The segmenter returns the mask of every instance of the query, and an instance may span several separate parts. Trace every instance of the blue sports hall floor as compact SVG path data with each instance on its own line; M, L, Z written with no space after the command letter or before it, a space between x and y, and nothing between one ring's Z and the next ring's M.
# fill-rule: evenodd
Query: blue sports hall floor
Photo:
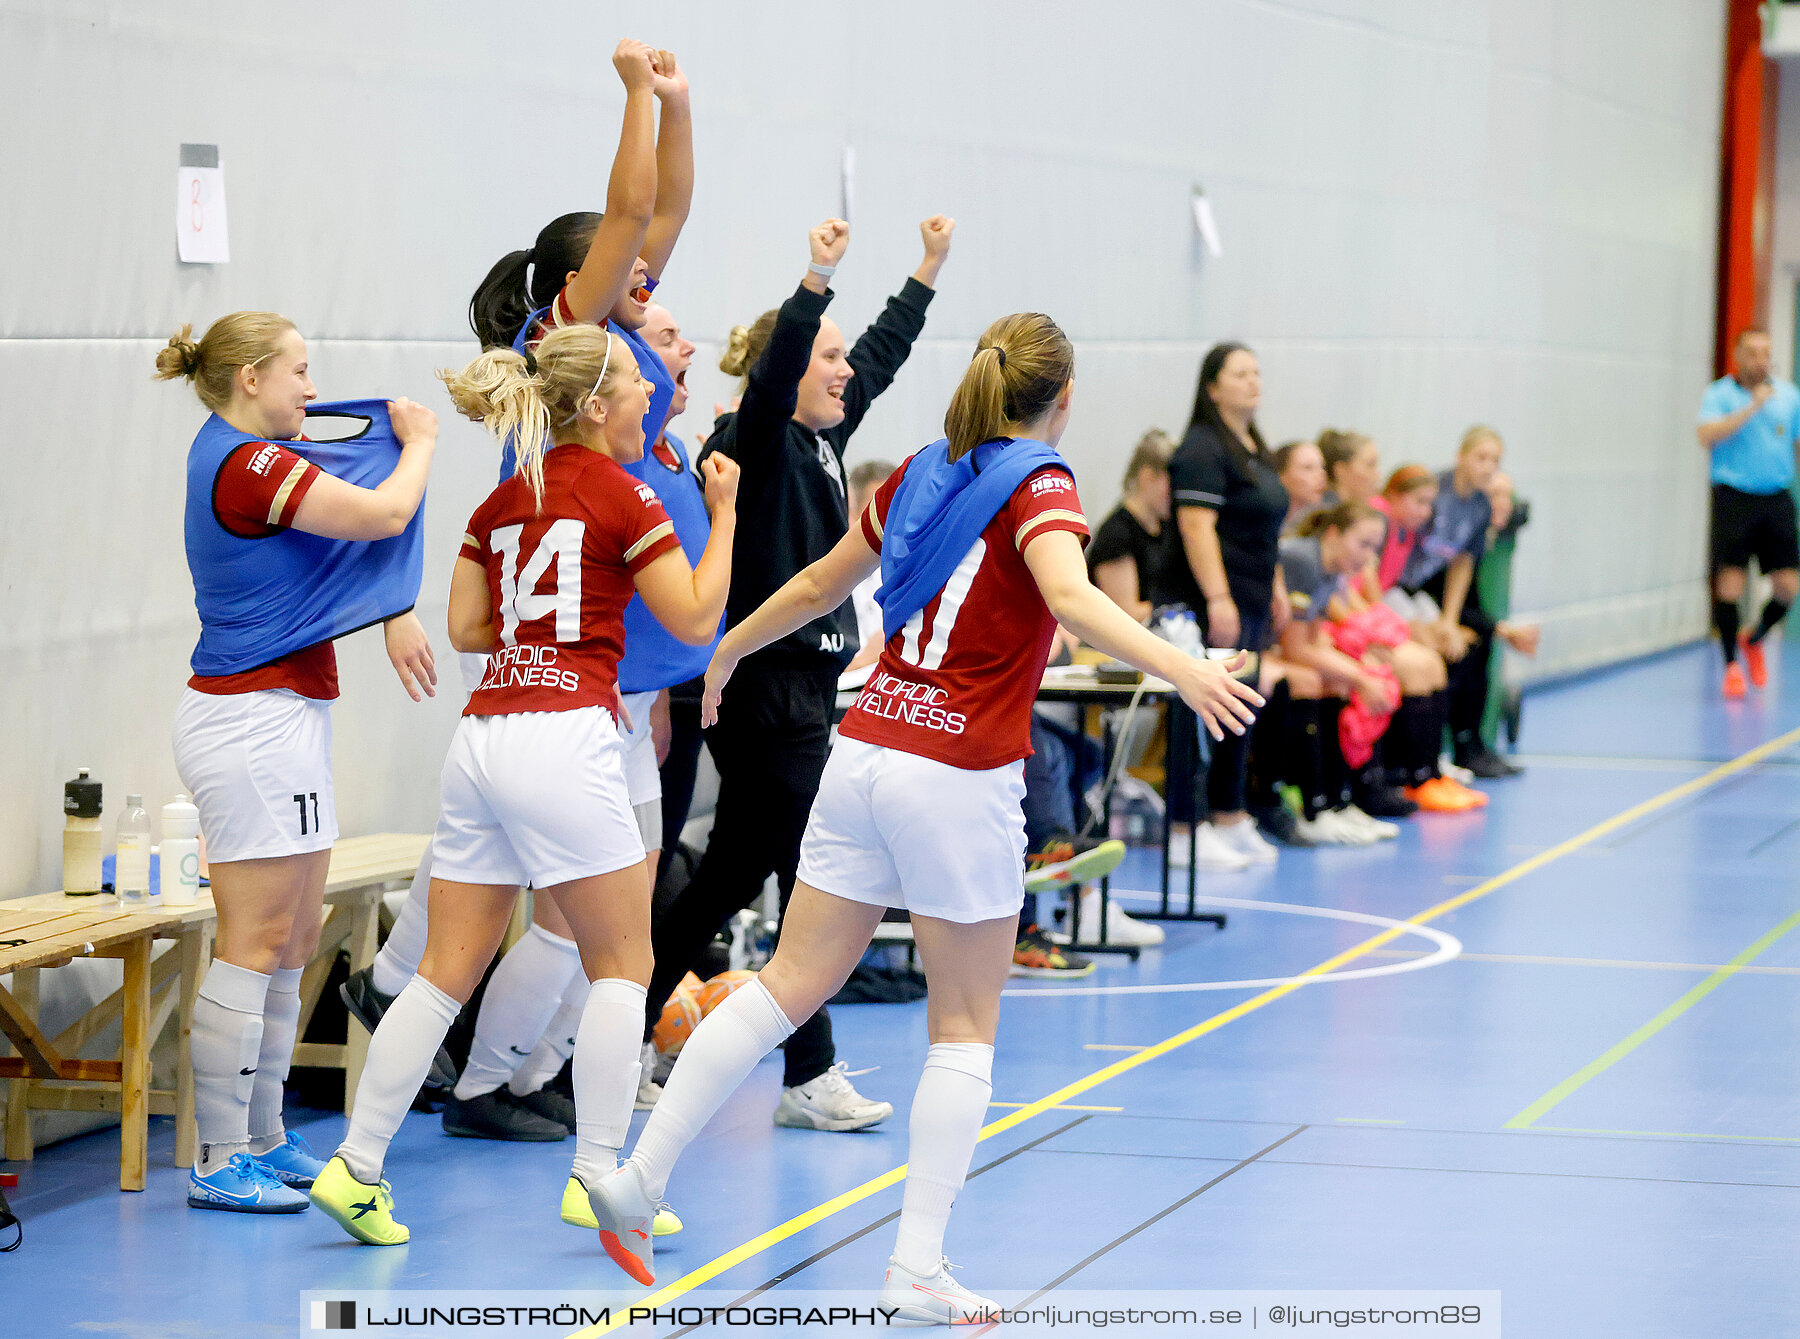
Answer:
M1735 705L1718 700L1716 652L1697 646L1534 693L1526 702L1520 779L1492 784L1485 813L1421 817L1379 848L1286 852L1275 871L1202 877L1205 894L1233 900L1228 929L1170 923L1166 945L1073 984L1016 982L1004 1006L990 1126L945 1243L969 1286L1018 1300L1175 1290L1485 1290L1499 1294L1510 1339L1800 1334L1800 648L1777 650L1770 687ZM565 1290L622 1302L638 1296L585 1234L556 1217L572 1144L507 1146L448 1139L434 1117L411 1116L387 1163L410 1246L358 1247L318 1212L264 1220L186 1209L169 1120L154 1119L147 1192L117 1192L117 1131L72 1140L16 1165L25 1249L0 1258L0 1335L242 1336L311 1333L306 1299L385 1289ZM658 1250L666 1298L874 1297L891 1243L911 1094L927 1042L921 1005L839 1008L836 1036L861 1088L899 1108L887 1126L850 1136L773 1128L779 1064L767 1060L691 1149L669 1190L688 1227ZM335 1144L341 1116L295 1109L291 1119L322 1152ZM1135 852L1114 886L1153 888L1151 857Z

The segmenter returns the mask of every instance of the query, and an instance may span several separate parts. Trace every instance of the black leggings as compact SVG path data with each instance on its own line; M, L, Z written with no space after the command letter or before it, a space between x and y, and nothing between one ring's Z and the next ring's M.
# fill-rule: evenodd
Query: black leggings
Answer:
M829 731L836 695L837 672L747 663L740 665L723 695L719 723L704 735L721 777L712 835L693 879L652 927L655 968L648 991L646 1039L675 988L728 919L754 902L772 872L778 879L784 911L794 885L801 841L830 747ZM829 1017L824 1007L800 1024L785 1046L785 1087L806 1083L824 1073L836 1061Z

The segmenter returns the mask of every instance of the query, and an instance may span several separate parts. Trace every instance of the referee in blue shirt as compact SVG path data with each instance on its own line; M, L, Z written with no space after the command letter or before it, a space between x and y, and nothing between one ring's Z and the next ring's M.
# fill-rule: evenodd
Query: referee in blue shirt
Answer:
M1727 699L1745 696L1744 668L1737 664L1740 647L1752 682L1760 688L1767 680L1761 642L1786 614L1800 591L1800 538L1791 487L1795 476L1795 444L1800 422L1800 392L1793 383L1771 377L1771 339L1765 330L1750 328L1739 333L1734 345L1735 373L1712 383L1704 394L1696 428L1700 444L1709 451L1712 489L1711 556L1715 586L1714 618L1726 666L1722 692ZM1772 593L1753 632L1740 636L1738 607L1744 588L1746 564L1753 555L1772 583Z

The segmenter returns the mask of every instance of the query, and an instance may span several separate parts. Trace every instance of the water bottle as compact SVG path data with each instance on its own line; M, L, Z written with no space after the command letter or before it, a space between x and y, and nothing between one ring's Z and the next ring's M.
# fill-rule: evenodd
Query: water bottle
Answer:
M161 815L162 841L159 849L162 901L165 906L192 905L198 901L199 873L199 812L186 794L179 794L163 807Z
M142 907L151 904L149 883L151 835L150 821L141 795L128 795L116 829L114 886L121 907Z
M65 784L65 823L62 854L62 887L68 895L89 896L102 892L102 785L90 777L89 769L82 768L75 779Z

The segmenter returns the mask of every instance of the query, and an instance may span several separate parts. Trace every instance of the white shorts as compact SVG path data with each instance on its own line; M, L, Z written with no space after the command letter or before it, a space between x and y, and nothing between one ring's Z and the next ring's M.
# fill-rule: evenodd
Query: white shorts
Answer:
M912 754L839 736L827 762L802 843L797 877L815 888L856 902L892 907L964 924L1017 916L1023 903L1023 863L1026 843L1021 805L1025 792L1023 760L989 770L965 770Z
M659 692L650 692L622 695L623 706L632 723L632 730L624 736L625 766L628 794L646 851L660 846L662 818L660 770L656 758L651 726L651 713Z
M198 808L209 861L217 863L309 853L330 848L338 836L332 779L330 709L327 701L306 698L284 688L229 695L204 694L188 687L179 701L173 731L173 748L179 776Z
M643 860L645 852L627 795L622 742L610 711L594 706L575 710L461 717L441 774L440 815L432 846L433 876L458 882L544 888L629 867Z

